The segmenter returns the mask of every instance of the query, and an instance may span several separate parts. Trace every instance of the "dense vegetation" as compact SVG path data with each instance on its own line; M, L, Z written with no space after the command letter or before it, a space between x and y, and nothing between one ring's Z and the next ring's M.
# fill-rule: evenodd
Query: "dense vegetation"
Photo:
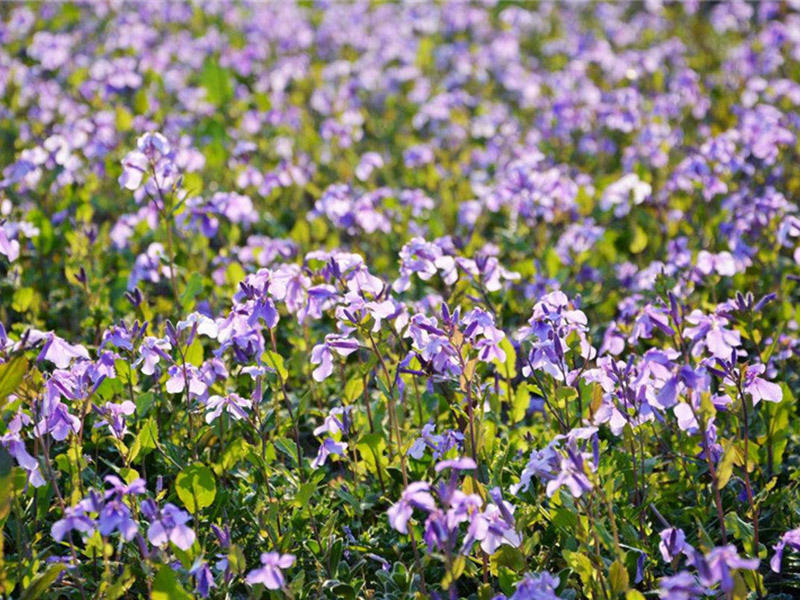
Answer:
M791 598L800 596L800 428L797 411L800 278L800 5L796 2L573 4L507 2L251 4L224 1L204 3L7 4L0 6L0 592L15 598L469 598L473 600Z

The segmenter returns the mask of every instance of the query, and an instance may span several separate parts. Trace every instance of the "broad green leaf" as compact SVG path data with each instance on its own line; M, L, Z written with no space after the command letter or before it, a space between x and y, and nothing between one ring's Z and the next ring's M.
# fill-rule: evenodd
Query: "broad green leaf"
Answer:
M4 400L6 397L14 392L22 381L28 369L28 360L24 357L17 357L12 359L8 362L0 365L0 401Z
M20 287L14 292L11 304L12 309L21 313L26 311L32 304L34 299L35 293L34 289L29 287Z
M66 565L61 563L53 563L47 568L45 572L35 577L31 583L21 595L19 600L35 600L44 597L51 586L66 567Z
M638 225L634 225L634 230L633 237L631 241L629 249L634 254L638 254L646 249L648 241L648 236L644 229Z
M204 350L199 338L195 338L192 344L187 348L184 356L187 363L198 367L203 364L204 354Z
M613 596L627 590L629 586L629 578L628 573L624 565L618 560L609 567L609 582Z
M209 102L220 107L227 103L232 98L233 92L233 85L231 76L229 71L220 66L216 59L208 57L203 66L200 78L202 84L206 91L206 95Z
M523 419L530 405L530 392L527 385L522 384L517 387L514 398L511 414L512 423L517 423Z
M194 463L182 471L176 479L176 490L179 497L189 511L193 513L212 504L216 495L216 486L213 473L210 469L201 463Z
M181 295L180 300L183 308L186 312L191 308L197 295L201 293L203 289L203 276L198 272L194 272L189 278L185 289Z
M164 565L159 570L153 582L153 587L151 596L151 600L192 600L192 596L183 589L173 569L168 565Z
M722 489L726 486L732 476L734 464L737 454L735 444L731 442L727 442L724 446L724 452L717 468L717 488Z
M156 448L158 444L158 427L153 417L149 417L143 424L137 435L137 439L141 449L141 453L145 454L151 450Z
M289 375L284 363L283 357L278 353L268 350L261 356L264 363L277 371L280 377L285 381Z
M356 375L347 382L344 392L344 399L349 402L353 402L359 399L364 389L364 385L363 380L360 376Z
M501 362L495 358L494 363L497 368L498 372L502 377L510 380L516 378L516 353L512 344L508 337L504 337L499 344L499 347L505 352L505 361Z

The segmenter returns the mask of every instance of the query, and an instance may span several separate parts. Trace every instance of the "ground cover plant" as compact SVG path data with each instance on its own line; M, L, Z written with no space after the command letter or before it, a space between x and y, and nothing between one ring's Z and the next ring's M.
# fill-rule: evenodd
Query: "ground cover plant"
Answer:
M800 5L796 2L495 3L222 3L3 4L0 18L0 594L15 598L468 598L474 600L788 598L800 597L800 430L797 411L800 278Z

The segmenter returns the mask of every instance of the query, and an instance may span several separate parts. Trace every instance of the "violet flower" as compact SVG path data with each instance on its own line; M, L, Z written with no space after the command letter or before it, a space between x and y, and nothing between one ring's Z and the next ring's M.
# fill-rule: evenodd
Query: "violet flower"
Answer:
M267 553L262 553L260 558L262 566L251 571L247 575L245 581L250 585L263 584L267 589L276 590L283 588L285 582L282 570L289 568L295 563L295 556L291 554L281 554L277 552L269 552Z

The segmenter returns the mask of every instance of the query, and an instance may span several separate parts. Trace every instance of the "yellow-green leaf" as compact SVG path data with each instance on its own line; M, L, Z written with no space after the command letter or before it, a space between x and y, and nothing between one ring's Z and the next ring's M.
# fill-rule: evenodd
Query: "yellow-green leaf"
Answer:
M193 513L212 504L216 495L216 487L213 473L210 469L201 463L195 463L182 471L176 479L176 490L179 497L189 511Z
M629 586L629 578L627 570L623 564L618 559L609 567L609 581L613 596L627 590Z
M0 401L4 400L6 397L14 392L22 381L28 368L28 360L24 357L16 357L5 363L0 366Z

